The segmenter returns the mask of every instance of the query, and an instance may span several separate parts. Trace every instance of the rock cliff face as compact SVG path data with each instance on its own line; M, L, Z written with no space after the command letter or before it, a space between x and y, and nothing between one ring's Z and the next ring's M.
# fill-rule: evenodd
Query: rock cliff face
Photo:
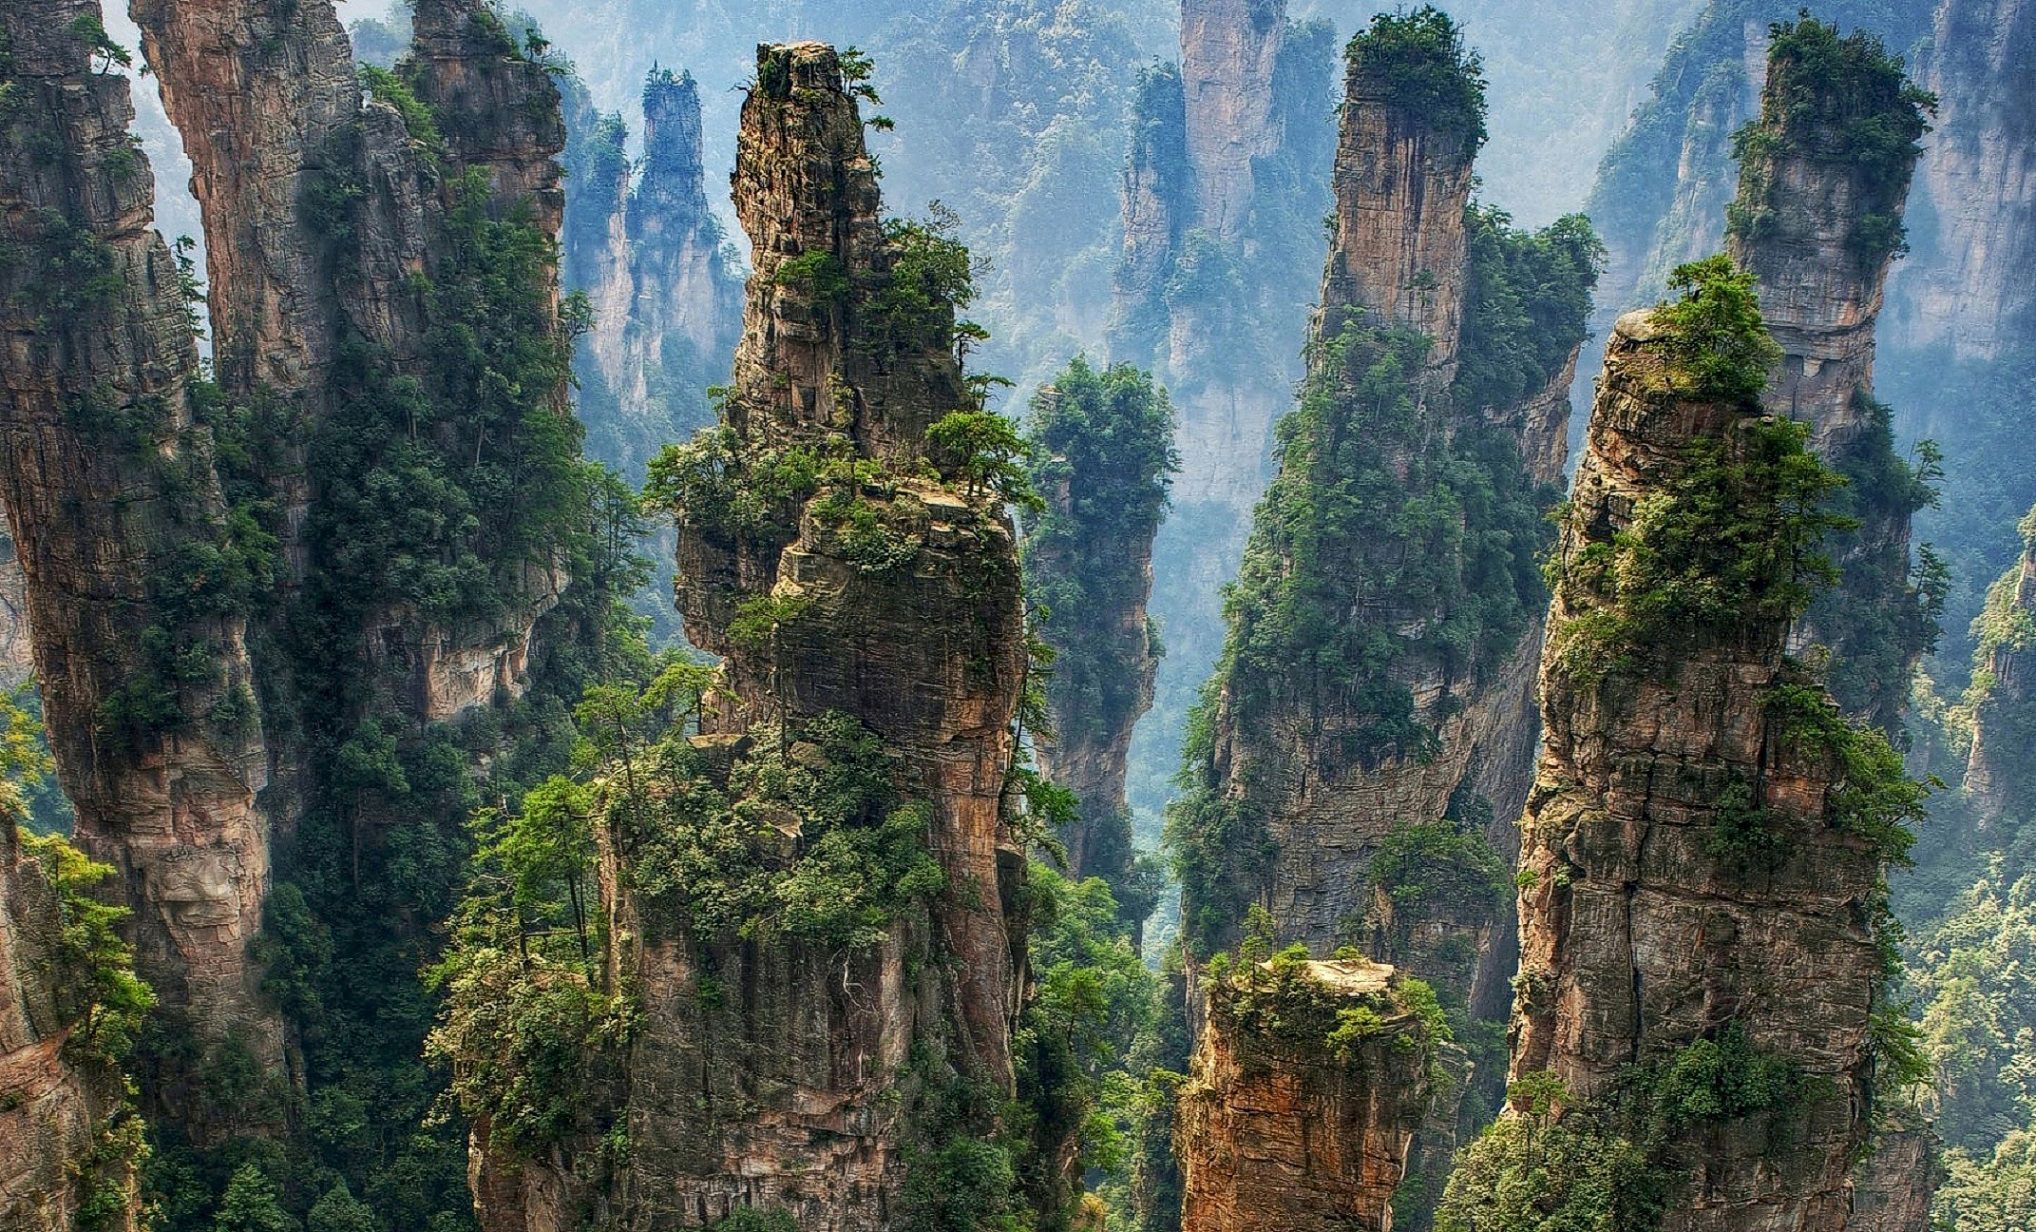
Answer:
M1800 636L1833 652L1833 690L1849 711L1898 732L1917 663L1934 640L1931 617L1909 583L1910 518L1922 502L1895 454L1888 414L1872 401L1875 334L1890 263L1902 244L1902 215L1925 124L1919 100L1900 68L1869 35L1840 39L1835 28L1807 18L1775 27L1758 124L1739 140L1743 153L1739 194L1729 210L1730 255L1757 278L1763 313L1783 355L1763 398L1770 412L1809 423L1813 449L1853 482L1843 498L1862 525L1835 544L1842 584L1812 613ZM1870 145L1857 135L1867 129L1884 135Z
M1204 983L1207 1005L1188 1081L1181 1091L1175 1140L1184 1178L1183 1227L1202 1232L1246 1232L1270 1228L1302 1232L1392 1227L1392 1200L1431 1096L1432 1024L1404 1004L1404 989L1392 968L1358 959L1319 962L1285 956Z
M18 797L7 802L8 813L0 818L0 1227L12 1232L65 1232L84 1227L129 1232L143 1226L135 1150L141 1143L127 1106L126 1079L118 1065L93 1052L88 1007L89 976L66 951L61 932L68 924L60 897L41 861L24 852L15 826Z
M1022 552L1029 601L1049 614L1038 633L1056 652L1045 694L1053 731L1038 743L1042 773L1074 794L1078 816L1062 833L1072 874L1105 878L1129 920L1141 921L1153 906L1154 885L1133 883L1133 839L1125 771L1134 726L1151 704L1160 651L1146 607L1152 584L1151 545L1166 506L1171 471L1178 461L1171 444L1174 417L1166 396L1143 374L1122 365L1099 373L1080 358L1034 398L1028 431L1035 453L1031 477L1047 508L1026 519Z
M1856 1177L1846 1232L1930 1232L1932 1198L1945 1180L1945 1167L1940 1155L1942 1144L1926 1125L1915 1124L1883 1131L1877 1136L1874 1151Z
M6 351L0 373L0 482L21 564L45 716L64 789L76 806L78 843L119 872L118 893L135 906L134 935L140 967L204 1052L235 1034L272 1073L283 1066L282 1026L258 992L260 973L249 958L270 876L270 821L257 805L268 765L245 635L245 581L232 581L233 552L208 429L198 418L198 358L177 264L151 225L152 177L126 131L132 115L126 78L93 71L91 48L72 27L98 10L89 0L44 0L10 7L0 22L8 94L0 154L0 236L13 257L0 271Z
M792 774L830 770L826 729L867 732L887 791L903 806L882 824L925 846L937 883L852 940L774 929L737 931L673 909L653 891L654 864L629 812L610 815L602 876L610 979L640 1000L622 1068L629 1153L610 1176L585 1183L594 1152L530 1161L476 1129L476 1189L488 1229L561 1229L592 1208L643 1230L707 1225L749 1205L823 1232L876 1232L943 1185L912 1173L936 1165L920 1148L970 1091L992 1108L1013 1086L1010 1036L1024 963L1017 904L1024 864L1004 813L1025 647L1014 536L987 488L926 477L922 457L958 468L926 429L972 399L955 354L954 286L936 279L955 253L938 234L885 227L859 114L832 48L804 43L759 48L757 84L744 106L734 192L756 265L724 425L695 443L679 498L679 603L691 641L725 658L692 747L706 784L743 810L763 809L787 844L782 870L793 875L837 850L811 838L821 821L770 801L759 765ZM798 458L825 462L820 479L789 480ZM948 1130L988 1136L991 1122L947 1123ZM905 888L860 884L859 892L905 896Z
M1881 792L1893 818L1913 815L1919 796L1882 740L1845 725L1826 696L1783 656L1792 609L1801 610L1794 567L1724 574L1751 542L1730 549L1677 539L1707 500L1747 509L1745 525L1707 532L1764 541L1782 524L1760 511L1787 499L1769 470L1801 449L1748 395L1700 392L1680 365L1692 338L1660 310L1622 317L1610 345L1584 458L1558 548L1561 570L1542 670L1544 756L1523 823L1522 955L1512 1061L1516 1078L1549 1071L1563 1084L1564 1126L1608 1104L1645 1119L1625 1102L1660 1097L1651 1073L1696 1074L1695 1059L1736 1054L1735 1073L1769 1072L1766 1091L1719 1100L1708 1112L1669 1113L1667 1136L1646 1143L1670 1183L1665 1229L1839 1229L1845 1227L1852 1161L1866 1136L1873 1063L1867 1025L1883 975L1874 933L1882 862L1906 837L1861 815L1861 796ZM1722 603L1701 621L1643 616L1648 587L1717 576Z
M1477 669L1426 638L1440 600L1425 588L1384 584L1414 559L1445 548L1408 535L1390 500L1380 495L1335 515L1358 520L1318 547L1336 554L1314 566L1357 577L1350 610L1318 613L1328 622L1378 628L1383 667L1300 667L1319 652L1299 646L1247 670L1234 659L1222 669L1207 754L1215 795L1264 820L1266 866L1245 872L1256 852L1247 846L1226 855L1244 898L1266 904L1282 937L1326 948L1353 937L1373 907L1373 888L1364 872L1390 830L1453 815L1453 801L1490 749L1532 725L1522 706L1532 659L1521 668L1514 644L1496 629ZM1560 458L1561 446L1548 438L1554 375L1522 407L1457 408L1452 388L1468 279L1466 222L1475 126L1444 129L1391 96L1387 67L1354 51L1337 168L1338 226L1311 352L1314 372L1300 412L1284 426L1286 452L1245 569L1244 585L1277 597L1295 549L1269 519L1331 500L1319 495L1347 479L1358 434L1380 481L1425 486L1438 459L1491 426L1515 490L1528 488L1521 455ZM1244 603L1232 631L1232 647L1250 649L1272 609ZM1364 384L1366 365L1379 358L1397 370L1400 383L1383 391ZM1209 936L1218 946L1232 943L1242 925L1241 901ZM1205 905L1189 885L1191 915ZM1524 782L1502 793L1518 801Z
M1199 225L1221 244L1235 244L1244 234L1255 186L1255 161L1274 155L1284 142L1276 111L1275 80L1288 20L1281 0L1185 0L1181 10L1181 78L1184 91L1187 150Z
M1352 309L1371 313L1429 338L1428 364L1434 390L1453 382L1461 337L1467 246L1464 217L1470 198L1473 159L1482 140L1481 115L1475 133L1460 123L1446 123L1398 98L1391 64L1353 53L1347 72L1344 110L1335 165L1335 227L1320 303L1330 317Z
M1900 274L1894 322L1906 346L1946 349L1955 359L1984 362L1997 359L2028 339L2031 287L2012 273L2036 260L2036 189L2036 20L2036 7L2023 0L1946 0L1936 6L1934 29L1917 66L1918 81L1938 99L1922 182L1934 233L1919 239L1917 254Z
M2016 817L2036 795L2036 775L2031 774L2027 758L2022 755L2036 727L2036 617L2036 512L2022 523L2024 550L2022 562L1993 584L1980 624L1979 664L1974 683L1974 737L1963 785L1980 826L1990 828Z
M444 259L443 224L468 191L480 191L498 212L519 211L539 234L557 236L564 211L557 156L565 145L556 92L543 67L525 58L493 12L464 0L427 0L414 15L412 51L391 85L364 102L348 39L330 4L192 6L146 0L133 8L169 114L193 150L193 188L203 210L217 373L229 398L284 402L301 424L260 477L276 507L282 560L291 579L315 568L318 488L306 451L320 428L359 396L361 347L373 353L368 364L390 379L429 373L428 302L414 280ZM495 619L456 623L429 620L408 604L388 603L363 616L360 643L385 691L418 721L436 721L472 711L523 688L531 630L564 584L551 560L531 559ZM285 814L301 805L297 755L276 756L274 776ZM429 126L412 131L403 103L422 104ZM548 394L563 414L564 385Z
M643 156L632 183L628 162L602 163L620 180L603 185L589 215L572 219L567 232L588 250L568 264L568 282L589 294L595 323L583 341L581 409L589 428L588 450L635 478L660 444L688 436L712 420L699 389L725 383L742 318L740 279L705 191L700 101L692 77L659 70L643 86Z
M1181 0L1181 69L1159 66L1143 77L1133 108L1133 148L1123 188L1123 247L1114 282L1108 357L1152 371L1177 406L1181 468L1174 485L1174 507L1154 547L1158 570L1151 607L1167 638L1168 653L1157 674L1154 717L1141 727L1139 761L1173 763L1189 709L1221 647L1220 589L1234 576L1254 508L1270 472L1273 425L1302 373L1297 344L1305 335L1307 307L1319 285L1322 230L1335 130L1330 110L1335 37L1327 24L1289 20L1283 0Z

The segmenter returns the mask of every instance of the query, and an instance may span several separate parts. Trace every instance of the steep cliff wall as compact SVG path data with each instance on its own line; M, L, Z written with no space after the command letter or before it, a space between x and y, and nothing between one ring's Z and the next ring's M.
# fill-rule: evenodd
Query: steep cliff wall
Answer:
M1181 8L1181 75L1184 91L1188 160L1192 170L1198 222L1218 244L1234 244L1242 237L1252 203L1255 163L1276 153L1283 139L1275 115L1274 78L1287 23L1284 4L1249 0L1188 0Z
M2031 776L2027 758L2021 755L2036 734L2036 708L2030 705L2036 690L2036 602L2036 512L2022 523L2024 550L2023 561L1993 584L1980 624L1979 661L1969 702L1973 710L1973 742L1963 785L1981 827L1991 827L2018 816L2036 796L2036 776Z
M2031 288L2010 273L2036 260L2035 198L2030 185L2036 182L2036 85L2036 8L2022 0L1946 0L1935 6L1934 28L1915 69L1918 82L1938 98L1920 184L1930 226L1897 279L1893 321L1906 347L1947 351L1959 361L1995 360L2029 340Z
M1186 1085L1181 1090L1175 1141L1184 1179L1183 1226L1201 1232L1243 1232L1271 1228L1303 1232L1393 1227L1393 1202L1417 1131L1427 1116L1436 1051L1446 1030L1428 992L1425 1001L1391 967L1356 959L1317 962L1293 952L1212 977L1201 986L1208 1001Z
M259 536L232 522L217 478L185 288L169 249L151 228L152 177L126 131L132 115L126 78L94 71L94 49L75 27L98 10L82 0L11 6L4 18L7 92L0 183L8 261L0 269L8 347L0 377L0 481L27 582L27 608L49 731L64 788L76 807L79 844L119 871L119 894L136 907L134 934L142 969L206 1057L232 1037L272 1072L283 1066L282 1025L259 993L260 972L249 957L270 879L270 820L256 804L268 770L244 619L267 565ZM153 1094L166 1101L191 1074L173 1066ZM192 1124L201 1138L222 1127Z
M87 865L59 839L31 839L29 851L17 829L22 801L10 774L0 817L0 1227L12 1232L131 1232L145 1225L137 1169L147 1156L140 1121L129 1104L127 1077L119 1065L147 993L133 985L134 1000L112 1005L103 994L112 981L132 978L128 952L111 933L120 911L91 901L93 883L112 869Z
M1585 457L1564 522L1542 680L1545 743L1539 779L1523 819L1521 972L1514 1024L1515 1112L1482 1138L1453 1183L1442 1226L1465 1227L1514 1203L1579 1212L1620 1186L1671 1229L1844 1228L1854 1159L1869 1130L1879 1058L1868 1029L1886 975L1877 937L1883 862L1904 855L1921 796L1882 737L1847 725L1827 696L1783 655L1789 624L1807 603L1816 569L1803 563L1825 520L1811 510L1833 481L1805 452L1805 430L1762 417L1761 373L1772 359L1746 277L1717 260L1687 274L1684 302L1622 319L1610 345ZM1505 1183L1540 1168L1524 1191Z
M1108 349L1111 360L1150 369L1176 403L1181 461L1172 512L1159 533L1152 609L1167 637L1168 653L1157 674L1154 716L1140 727L1137 764L1173 765L1193 701L1221 647L1220 590L1234 575L1249 529L1249 516L1269 476L1273 427L1302 371L1299 349L1322 260L1320 219L1331 203L1326 191L1333 154L1333 33L1326 24L1291 21L1281 1L1182 0L1180 70L1161 65L1143 74L1132 111L1132 151L1123 186L1123 245L1114 280ZM1163 773L1134 783L1135 803L1156 810L1167 795Z
M411 53L395 73L357 80L349 44L329 2L273 7L243 3L199 11L165 2L137 5L134 12L171 117L182 132L218 138L186 141L194 153L193 186L205 216L215 354L220 384L231 400L283 405L296 424L263 443L276 450L249 479L265 489L288 578L331 576L342 501L325 500L334 476L310 472L325 435L355 421L397 380L421 380L433 394L451 394L461 375L436 330L449 312L414 275L443 272L466 256L446 234L465 210L496 210L541 235L557 236L564 206L556 157L565 143L555 90L542 66L527 59L491 10L459 0L439 0L417 8ZM439 619L407 595L357 594L360 644L375 684L415 720L435 721L474 711L523 688L531 628L556 599L563 580L543 551L497 562L498 612ZM275 758L283 810L301 807L300 753ZM563 380L537 393L564 413ZM320 680L270 683L315 694Z
M1078 877L1099 876L1109 883L1127 919L1138 922L1154 907L1158 888L1149 875L1133 882L1134 845L1126 786L1126 762L1134 726L1151 704L1160 650L1146 607L1152 584L1152 540L1166 507L1172 470L1177 466L1171 403L1146 375L1122 366L1098 372L1080 358L1034 399L1027 433L1034 451L1032 481L1047 507L1025 521L1022 549L1028 600L1047 613L1040 635L1055 651L1045 697L1053 731L1038 744L1042 773L1074 794L1077 816L1062 830L1070 871Z
M1843 574L1840 585L1812 610L1800 637L1831 649L1833 691L1847 711L1897 733L1918 661L1935 640L1931 601L1909 582L1910 518L1929 498L1913 471L1895 455L1889 412L1872 400L1875 332L1890 263L1904 245L1903 210L1925 127L1922 96L1871 34L1840 37L1836 28L1807 18L1774 27L1760 119L1735 139L1742 158L1740 192L1729 210L1729 253L1756 276L1764 314L1783 356L1763 398L1770 412L1810 424L1812 447L1850 481L1841 503L1862 524L1832 546Z
M679 521L680 603L689 639L725 657L694 736L681 721L650 754L623 748L593 788L600 799L606 953L598 979L635 1002L626 1043L612 1046L611 1108L566 1106L575 1133L627 1126L627 1157L604 1156L583 1138L529 1136L488 1050L516 1046L474 1034L450 1036L476 1116L474 1167L483 1220L490 1229L567 1227L592 1210L644 1229L698 1226L749 1205L827 1232L884 1228L929 1204L988 1217L1010 1200L991 1181L957 1172L996 1147L998 1108L1013 1086L1011 1034L1024 962L1017 913L1024 868L1005 810L1025 652L1015 544L980 444L956 437L1002 421L953 412L974 402L957 360L955 308L967 296L966 254L939 232L880 222L876 179L841 58L822 44L763 46L741 133L734 194L757 263L723 425L658 460L652 478Z
M661 445L690 435L713 420L704 390L725 383L741 322L741 279L706 195L699 93L691 76L659 69L643 84L643 155L633 174L620 153L619 117L595 118L597 124L618 126L618 131L585 141L615 148L612 160L589 149L587 173L606 173L587 203L576 203L568 233L583 250L568 260L568 284L589 294L594 323L582 342L580 408L588 429L587 452L635 478Z

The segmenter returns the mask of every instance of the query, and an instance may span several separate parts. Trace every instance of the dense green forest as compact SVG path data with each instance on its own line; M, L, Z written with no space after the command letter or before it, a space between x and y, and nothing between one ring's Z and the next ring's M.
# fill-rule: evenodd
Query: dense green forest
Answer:
M2036 1217L2036 458L2029 447L2036 303L2006 268L2036 254L2036 5L2023 0L1643 0L1360 6L1293 0L521 0L135 0L26 0L0 19L0 465L10 564L0 575L0 1215L0 1232L800 1232L1624 1231L1783 1225L1811 1232L2009 1232Z

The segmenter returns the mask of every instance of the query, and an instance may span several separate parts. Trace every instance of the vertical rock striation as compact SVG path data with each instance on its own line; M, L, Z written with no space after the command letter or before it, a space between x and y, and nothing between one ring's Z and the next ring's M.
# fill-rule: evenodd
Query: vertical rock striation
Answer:
M1013 1083L1011 1035L1024 965L1018 903L1025 866L1005 813L1025 646L1015 541L996 494L978 478L932 479L925 457L962 477L979 459L927 429L976 401L955 354L960 249L937 233L882 223L875 172L841 60L829 46L805 43L759 48L757 82L744 107L734 194L756 261L723 425L662 459L653 475L679 517L679 604L690 640L724 659L695 736L674 735L670 754L623 760L607 777L602 843L607 982L634 997L633 1029L616 1058L614 1125L627 1127L627 1159L603 1156L590 1141L536 1152L477 1117L473 1165L483 1224L491 1230L569 1228L592 1211L643 1230L710 1225L745 1206L783 1214L815 1232L876 1232L922 1204L962 1201L941 1169L953 1134L989 1140ZM670 869L701 822L702 803L748 822L714 864L673 885ZM875 809L784 791L811 775L888 803ZM747 919L714 905L721 886L758 888ZM823 899L791 917L776 908L832 875ZM883 864L837 866L858 849Z
M92 0L35 0L0 16L0 74L6 79L0 153L0 309L7 347L0 373L0 484L25 577L28 614L50 739L85 851L117 869L119 895L133 906L138 965L205 1056L232 1038L270 1073L283 1069L282 1025L259 991L261 973L249 956L270 879L270 820L257 805L268 765L243 617L261 565L259 547L231 524L214 467L189 309L176 260L152 227L152 176L127 132L132 113L125 77L94 71L94 51L74 25L98 14ZM164 1072L151 1094L173 1105L190 1073ZM188 1128L200 1138L225 1127L195 1124Z
M1348 95L1337 161L1335 232L1299 408L1280 423L1280 470L1259 509L1239 581L1229 598L1230 633L1184 772L1193 787L1169 817L1169 838L1182 874L1185 939L1200 957L1240 943L1256 910L1273 936L1322 955L1349 944L1433 982L1466 1044L1486 1054L1485 1086L1496 1087L1496 1037L1513 963L1504 860L1514 845L1508 812L1524 799L1531 768L1536 615L1545 593L1533 565L1553 491L1536 485L1535 469L1560 466L1565 377L1579 344L1598 247L1581 219L1529 236L1469 202L1472 159L1483 137L1483 81L1449 18L1427 9L1378 19L1350 45ZM1474 1123L1479 1102L1450 1100L1423 1134L1416 1169L1426 1190L1405 1205L1423 1211L1446 1172L1460 1110ZM1543 328L1494 306L1529 301ZM1468 1073L1461 1050L1448 1057L1459 1099Z
M313 573L335 546L318 543L321 476L311 474L309 450L327 425L351 414L383 380L443 381L445 356L431 354L433 309L417 279L455 258L444 229L470 193L480 193L496 216L512 214L541 235L557 236L564 211L557 156L565 144L556 91L543 67L525 57L491 9L463 0L428 0L417 8L409 57L364 95L347 37L329 3L197 6L142 0L133 9L169 113L194 153L193 188L203 210L219 383L230 400L284 404L296 421L258 477L273 505L287 580ZM525 687L531 630L565 583L555 561L541 554L499 566L514 573L494 619L432 620L410 603L383 602L360 614L362 651L384 691L416 721L439 721L482 708ZM301 808L304 785L279 772L287 809ZM543 393L563 415L566 390L562 384ZM276 758L280 772L302 763L292 756Z
M595 318L582 347L580 406L589 431L588 450L634 479L662 443L690 435L713 420L702 390L725 383L741 323L741 283L719 223L709 206L705 188L700 102L692 76L657 69L643 85L643 155L632 180L630 165L620 156L619 118L599 118L618 130L598 139L614 145L613 159L588 151L589 170L606 169L590 210L567 229L584 251L577 261L569 259L568 283L588 294Z
M1756 276L1765 318L1783 355L1763 398L1770 412L1808 423L1814 450L1851 482L1841 501L1861 525L1835 545L1842 583L1811 612L1801 637L1827 646L1833 655L1832 688L1843 706L1890 732L1898 732L1917 663L1935 641L1930 601L1909 582L1910 519L1928 495L1895 454L1889 412L1872 399L1875 332L1890 264L1903 245L1902 214L1924 131L1923 97L1873 36L1860 33L1841 39L1835 27L1806 18L1774 27L1760 118L1736 140L1741 156L1740 192L1728 212L1729 253Z
M1286 954L1204 984L1210 1007L1192 1062L1192 1080L1181 1090L1176 1135L1184 1182L1183 1227L1202 1232L1243 1232L1271 1228L1293 1232L1392 1227L1393 1200L1415 1137L1428 1113L1437 1023L1408 1006L1405 985L1391 967L1356 959L1319 962Z
M1539 777L1522 824L1521 963L1512 1047L1514 1077L1536 1092L1474 1148L1450 1194L1461 1219L1517 1201L1577 1209L1598 1182L1650 1186L1668 1229L1844 1229L1854 1162L1868 1134L1877 1064L1868 1029L1885 975L1878 947L1884 861L1903 855L1920 796L1882 737L1846 724L1828 697L1783 654L1790 623L1809 598L1803 557L1821 534L1812 506L1829 481L1804 470L1803 432L1762 414L1755 373L1765 362L1749 279L1714 261L1701 270L1689 304L1623 317L1609 346L1585 457L1563 525L1542 684L1545 742ZM1517 1192L1499 1183L1523 1124L1585 1146ZM1735 315L1738 331L1705 329L1705 311ZM1728 354L1739 375L1720 381L1711 360Z
M1958 361L1989 362L2027 344L2031 332L2032 288L2014 273L2036 261L2036 101L2036 7L2025 0L1945 0L1935 6L1934 27L1917 65L1917 79L1937 97L1933 135L1922 168L1922 188L1933 227L1899 277L1894 310L1898 336L1918 351L1947 351Z

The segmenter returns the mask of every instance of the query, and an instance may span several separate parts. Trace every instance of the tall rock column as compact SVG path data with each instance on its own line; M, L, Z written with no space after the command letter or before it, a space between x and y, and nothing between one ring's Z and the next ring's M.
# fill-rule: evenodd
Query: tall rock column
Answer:
M62 784L76 808L78 843L118 871L119 896L133 905L138 965L205 1056L232 1038L270 1073L283 1069L283 1030L247 948L258 932L270 875L270 823L256 800L266 781L267 759L245 634L248 608L270 565L260 537L229 521L201 408L191 314L177 262L152 227L152 176L126 131L132 118L127 78L99 71L78 23L99 16L94 0L32 0L1 13L0 236L13 259L0 265L0 313L7 341L0 382L0 486L27 583L27 607L46 720ZM150 1086L155 1100L181 1105L188 1073L164 1072ZM191 1125L198 1138L223 1127Z
M1514 1027L1515 1110L1475 1145L1452 1185L1443 1226L1474 1227L1522 1202L1538 1210L1583 1211L1611 1186L1660 1211L1665 1230L1845 1228L1853 1163L1868 1136L1878 1062L1868 1026L1886 975L1879 947L1885 863L1905 854L1922 795L1882 736L1847 724L1827 694L1783 653L1790 624L1808 602L1824 519L1815 509L1835 480L1807 454L1804 429L1762 413L1759 375L1771 357L1747 277L1717 258L1687 273L1684 301L1622 318L1610 343L1585 457L1563 525L1542 684L1545 743L1539 778L1522 823L1521 962Z
M1846 709L1896 733L1917 663L1935 640L1930 600L1909 583L1910 518L1928 497L1909 468L1896 457L1888 410L1872 400L1875 333L1890 264L1903 245L1902 212L1926 127L1921 96L1874 36L1860 32L1841 39L1835 27L1807 18L1774 26L1760 119L1736 138L1741 157L1741 188L1728 213L1728 252L1758 280L1763 312L1783 355L1763 399L1770 412L1808 422L1815 451L1851 481L1840 501L1862 525L1835 544L1844 579L1812 612L1801 636L1828 646L1833 655L1832 688Z
M1431 983L1463 1045L1481 1054L1484 1086L1498 1085L1497 1030L1513 965L1505 865L1513 843L1508 810L1525 798L1536 619L1545 593L1532 566L1553 492L1536 484L1532 468L1562 456L1548 407L1580 344L1597 247L1580 219L1530 238L1469 203L1472 160L1484 134L1483 80L1453 21L1435 9L1379 17L1353 42L1336 173L1337 223L1299 407L1279 424L1280 470L1260 506L1237 586L1228 597L1229 639L1199 716L1184 775L1193 787L1169 816L1169 839L1183 883L1184 939L1200 959L1267 933L1322 957L1350 945ZM1471 1067L1463 1049L1447 1049L1452 1094L1421 1135L1403 1208L1418 1226L1446 1171L1461 1112L1474 1125L1480 1100L1463 1100ZM1509 326L1486 306L1524 295L1552 328ZM1198 1031L1226 1030L1195 994Z
M1070 871L1078 877L1100 876L1109 883L1127 919L1135 925L1154 907L1157 886L1133 881L1134 848L1126 785L1126 765L1133 727L1150 705L1160 649L1145 608L1152 584L1151 553L1176 459L1171 403L1148 376L1124 365L1099 372L1080 357L1034 398L1028 430L1034 452L1033 483L1047 507L1025 523L1023 549L1028 600L1047 614L1040 635L1056 652L1045 695L1053 730L1038 743L1042 772L1074 794L1077 816L1063 831Z
M1245 231L1254 191L1255 161L1274 155L1282 142L1275 112L1274 81L1288 20L1282 0L1184 0L1181 9L1181 77L1184 93L1187 148L1200 224L1218 243L1234 244Z
M719 223L709 206L705 187L700 102L692 76L656 69L643 85L643 154L632 185L627 163L615 164L622 183L602 186L612 193L612 213L601 218L574 218L568 229L588 251L576 273L593 306L595 316L579 361L581 414L588 427L588 451L634 478L663 443L690 435L713 420L704 389L724 384L742 322L741 284Z
M756 264L723 424L660 458L652 482L678 520L679 604L689 639L723 659L694 729L682 718L651 753L622 751L596 782L607 950L597 979L635 1004L599 1121L591 1098L566 1110L591 1136L626 1128L627 1157L605 1154L593 1140L519 1133L520 1093L495 1089L514 1072L514 1039L478 1041L497 993L475 983L455 990L449 1048L475 1109L474 1182L484 1224L491 1229L568 1229L596 1211L645 1229L709 1226L747 1206L822 1232L874 1232L961 1202L987 1219L1012 1198L956 1166L958 1140L991 1149L1014 1082L1011 1034L1021 992L1023 856L1009 824L1007 790L1026 652L1015 540L977 433L995 425L960 370L955 309L967 296L965 251L939 232L881 222L877 178L841 59L830 46L762 46L740 134L733 190ZM511 1048L507 1069L487 1069L482 1049Z
M1292 20L1283 0L1181 0L1180 67L1157 66L1142 77L1133 105L1133 140L1123 188L1123 249L1116 274L1107 358L1153 372L1176 406L1181 467L1173 488L1174 507L1158 534L1152 611L1167 640L1168 655L1157 671L1153 717L1140 725L1135 763L1173 764L1196 692L1221 652L1221 589L1235 574L1254 506L1270 474L1274 426L1303 370L1298 350L1322 266L1322 227L1334 140L1333 95L1334 33L1328 23ZM1149 779L1133 785L1138 805L1156 809L1165 793Z

